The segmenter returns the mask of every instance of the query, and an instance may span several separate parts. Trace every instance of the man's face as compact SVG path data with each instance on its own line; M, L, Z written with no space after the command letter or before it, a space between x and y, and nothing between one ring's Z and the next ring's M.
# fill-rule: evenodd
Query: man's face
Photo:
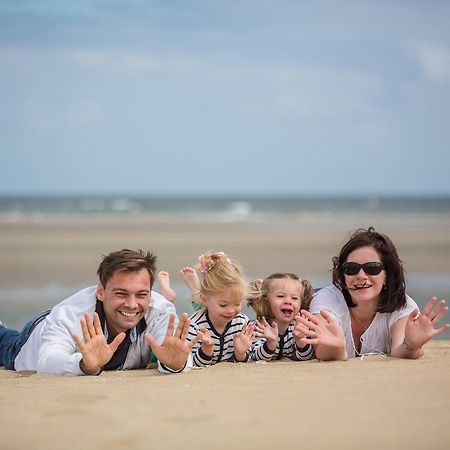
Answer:
M120 332L124 332L136 326L148 310L150 303L150 273L145 269L131 272L127 271L115 272L112 277L108 280L105 287L100 282L97 287L97 298L102 301L108 328L109 336L113 338Z

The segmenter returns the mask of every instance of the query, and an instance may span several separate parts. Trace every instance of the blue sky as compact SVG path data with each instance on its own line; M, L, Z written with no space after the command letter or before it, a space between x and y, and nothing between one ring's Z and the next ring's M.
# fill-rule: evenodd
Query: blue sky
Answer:
M442 0L352 1L277 0L205 1L96 0L0 0L0 194L160 194L351 195L450 195L450 2Z

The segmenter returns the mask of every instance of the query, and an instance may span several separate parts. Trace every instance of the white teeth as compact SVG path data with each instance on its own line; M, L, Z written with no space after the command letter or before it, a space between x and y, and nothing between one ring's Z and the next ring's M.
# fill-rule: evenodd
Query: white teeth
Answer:
M121 314L127 317L133 317L137 315L137 313L129 313L121 311Z

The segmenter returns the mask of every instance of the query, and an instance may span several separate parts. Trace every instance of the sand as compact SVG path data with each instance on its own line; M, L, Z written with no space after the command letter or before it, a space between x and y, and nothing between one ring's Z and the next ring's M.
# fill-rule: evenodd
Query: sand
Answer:
M308 449L450 449L450 415L448 402L450 398L450 341L437 341L427 345L426 354L418 361L402 360L380 356L354 359L344 362L297 362L287 361L239 364L222 363L206 369L194 370L184 374L162 375L155 369L104 373L97 377L79 377L71 378L18 373L0 370L0 400L1 450L24 449L44 450L75 449L231 449L303 448Z
M65 378L0 370L0 449L213 449L330 448L361 449L450 449L450 415L448 407L450 396L450 340L441 340L428 343L425 356L415 362L379 356L342 362L272 362L268 364L224 364L179 375L161 375L154 369L125 372L104 373L98 377ZM11 307L33 311L41 306L35 298L31 303L8 300L7 293L20 289L40 289L51 283L77 289L96 282L95 272L101 255L125 247L151 249L159 255L159 268L170 271L174 279L180 267L193 264L202 250L209 248L225 251L241 263L249 277L261 277L275 271L293 271L304 277L328 281L330 261L354 228L371 225L393 237L409 274L450 277L450 215L443 215L323 215L308 215L240 218L199 216L88 217L56 216L0 217L0 286L4 297L0 304L0 320ZM54 304L62 298L42 298L41 304Z

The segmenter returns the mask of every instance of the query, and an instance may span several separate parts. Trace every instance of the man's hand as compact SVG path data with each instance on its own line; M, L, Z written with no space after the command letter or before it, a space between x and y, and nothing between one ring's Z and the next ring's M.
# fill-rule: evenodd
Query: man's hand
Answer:
M174 333L175 314L172 314L169 319L166 335L161 345L158 344L151 334L145 333L145 339L155 354L159 361L167 367L175 371L183 369L193 347L199 340L199 336L197 336L190 342L187 341L190 321L187 314L183 314Z
M125 333L119 333L111 343L107 344L105 337L102 330L100 320L98 314L94 312L93 321L90 319L89 314L85 313L83 318L80 321L83 337L82 341L77 335L71 334L82 354L82 359L80 362L80 367L85 374L90 375L96 374L100 372L102 367L109 361L125 337Z

